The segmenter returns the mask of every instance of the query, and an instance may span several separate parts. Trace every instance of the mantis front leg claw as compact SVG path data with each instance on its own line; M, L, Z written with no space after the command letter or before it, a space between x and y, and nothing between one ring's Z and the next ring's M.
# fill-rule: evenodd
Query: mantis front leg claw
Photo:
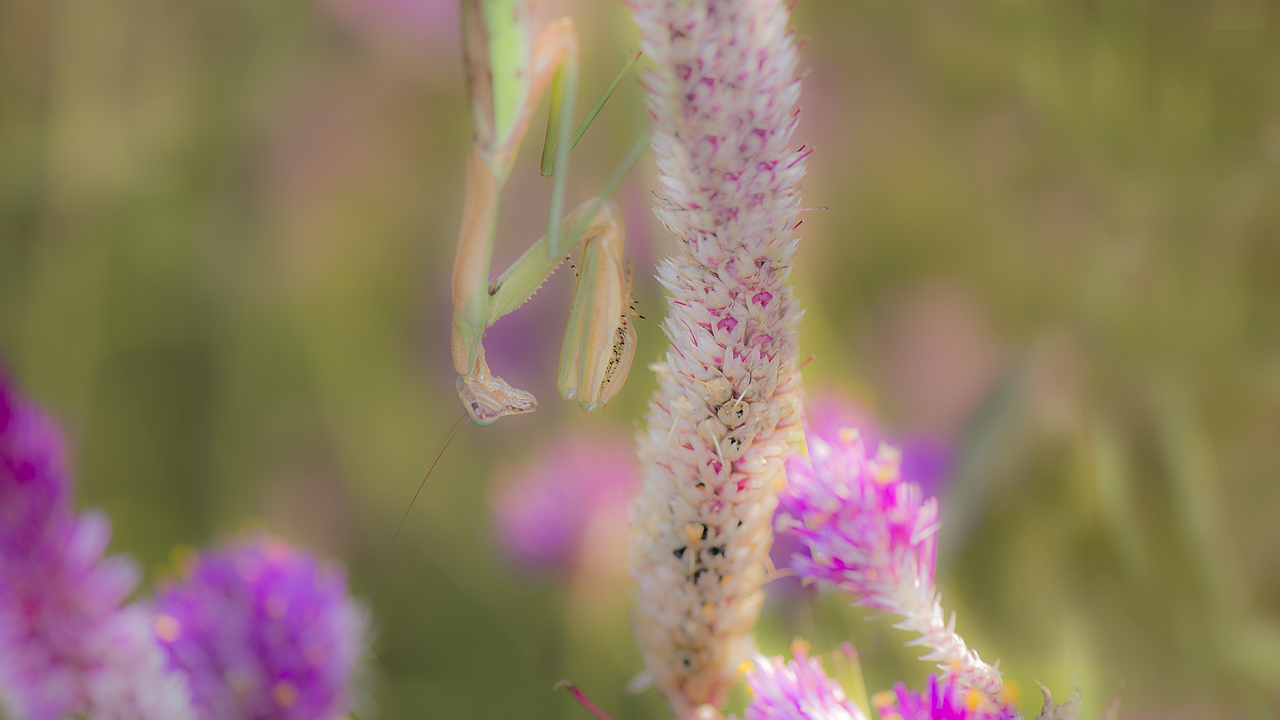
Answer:
M500 377L493 376L487 365L482 345L477 354L476 363L471 374L458 376L455 383L457 395L472 422L479 426L487 426L503 416L533 412L536 408L536 399L532 394L514 387Z

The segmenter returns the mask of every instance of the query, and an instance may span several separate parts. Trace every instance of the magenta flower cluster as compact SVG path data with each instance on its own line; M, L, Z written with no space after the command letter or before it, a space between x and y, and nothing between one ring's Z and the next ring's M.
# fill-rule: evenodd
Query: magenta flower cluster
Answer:
M929 676L924 692L911 691L903 683L897 683L892 690L877 694L873 699L882 720L998 720L1011 717L1010 712L998 710L985 701L980 693L975 690L963 687L955 677L943 684L935 674Z
M793 660L789 662L780 657L768 658L757 654L752 665L746 670L745 679L753 698L745 711L746 720L866 720L866 716L858 706L846 697L842 687L827 676L818 658L808 656L807 647L797 642L793 647Z
M110 523L98 512L76 513L62 434L38 408L22 399L4 374L0 372L0 701L6 714L18 720L55 720L73 715L112 720L333 720L351 707L351 675L364 645L364 629L339 570L321 567L310 555L290 549L283 541L262 537L229 545L196 562L184 581L162 589L154 607L126 601L139 584L140 572L128 558L103 556L110 537Z
M810 548L810 556L794 555L793 568L805 579L829 581L856 596L858 603L893 613L900 608L899 594L903 581L923 586L932 585L936 557L937 499L924 499L918 485L903 480L899 471L900 454L896 449L882 444L874 455L868 455L860 433L848 428L840 430L835 438L812 435L808 438L809 457L795 456L788 465L789 489L781 498L776 521L779 530L794 533Z

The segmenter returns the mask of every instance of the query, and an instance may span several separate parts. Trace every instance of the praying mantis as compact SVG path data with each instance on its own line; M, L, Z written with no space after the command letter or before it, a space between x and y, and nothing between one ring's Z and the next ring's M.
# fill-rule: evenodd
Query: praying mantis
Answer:
M491 374L482 343L485 330L528 300L578 243L583 245L568 323L562 347L558 383L559 393L589 411L599 410L621 390L634 356L636 333L631 321L631 267L623 261L624 229L620 211L610 199L648 145L648 133L641 135L600 193L564 217L563 206L569 152L640 56L634 53L575 132L570 134L578 81L579 43L570 18L553 21L536 30L544 0L461 0L467 84L475 133L470 146L461 225L452 276L451 355L458 377L454 387L471 422L484 427L505 416L533 412L537 405L534 396ZM542 176L554 176L548 231L496 279L489 281L499 199L534 110L549 87L550 111L542 158ZM392 546L432 471L462 424L460 417L410 502L392 540ZM376 586L391 552L389 547L372 583Z
M633 56L573 137L570 133L579 75L579 42L571 19L565 18L536 27L544 0L462 0L465 58L471 113L475 130L469 153L462 218L452 277L451 350L459 399L472 422L484 427L504 416L531 412L537 407L534 395L514 387L490 371L482 342L485 330L526 301L581 242L582 255L561 354L558 392L590 412L600 409L619 392L634 357L636 334L631 319L631 267L623 260L624 228L620 211L609 198L648 144L643 135L602 193L565 216L563 208L569 151L639 55ZM547 232L494 281L489 279L500 195L539 99L549 88L551 105L541 173L554 179Z

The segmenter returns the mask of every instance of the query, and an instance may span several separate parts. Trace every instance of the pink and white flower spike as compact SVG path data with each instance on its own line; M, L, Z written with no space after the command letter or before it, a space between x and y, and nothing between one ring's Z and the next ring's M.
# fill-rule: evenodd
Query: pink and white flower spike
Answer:
M930 649L920 659L936 662L944 680L956 679L963 687L976 689L988 704L1002 708L1013 705L997 667L985 663L955 630L955 617L944 621L940 596L934 584L938 519L937 499L923 497L919 486L900 477L900 450L883 443L870 453L857 429L845 428L831 442L811 434L808 438L808 456L793 455L788 464L789 487L781 498L776 521L777 530L794 534L808 546L811 555L793 554L792 566L804 581L826 581L853 595L855 603L902 617L893 627L920 635L910 643Z

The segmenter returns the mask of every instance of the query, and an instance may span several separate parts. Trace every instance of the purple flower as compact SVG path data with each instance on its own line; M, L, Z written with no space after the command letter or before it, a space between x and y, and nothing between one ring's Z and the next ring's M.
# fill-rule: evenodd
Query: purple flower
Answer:
M793 554L791 565L805 581L825 580L854 595L856 604L872 607L902 617L893 627L920 635L911 643L931 649L920 659L936 662L945 680L957 678L963 687L977 689L987 702L1003 708L1011 704L998 669L982 661L955 630L955 618L944 620L940 598L934 584L938 508L936 498L925 499L919 487L900 476L900 451L882 442L873 456L867 452L862 435L856 429L846 428L833 432L836 437L829 440L812 433L808 437L809 457L793 456L788 463L789 487L781 498L776 518L777 530L796 534L809 549L809 555Z
M102 558L111 532L106 518L91 512L76 516L71 505L71 485L60 431L37 408L23 401L0 372L0 696L8 713L24 720L51 720L75 713L86 713L100 720L150 718L173 720L193 718L183 678L168 673L143 612L120 606L138 584L138 569L124 558Z
M186 675L200 720L329 720L345 714L353 704L352 674L364 646L365 627L347 589L344 573L273 537L259 536L232 542L192 559L179 582L158 588L153 621L156 633L168 655L170 665Z
M965 688L954 677L943 686L936 675L931 675L927 682L926 690L922 693L909 690L903 683L897 683L892 691L877 693L871 700L876 706L882 720L1003 720L1016 717L1016 712L1012 708L991 705L978 690Z
M583 558L588 538L599 525L616 532L620 555L625 553L627 504L639 484L639 471L633 450L625 435L599 432L563 436L553 441L529 468L523 468L495 486L490 499L501 549L517 568L534 570L561 569L577 565ZM620 557L613 560L620 565Z
M807 646L797 641L792 648L794 660L787 662L781 657L769 658L757 654L745 675L752 699L745 711L747 720L865 720L865 716L855 703L848 699L838 683L828 678L822 667L820 659L808 657Z
M85 673L85 691L88 698L89 716L96 720L138 720L144 718L159 720L197 720L191 705L190 694L185 678L171 669L162 650L157 643L150 616L143 607L133 604L109 615L83 640L85 647L90 648L94 663Z

